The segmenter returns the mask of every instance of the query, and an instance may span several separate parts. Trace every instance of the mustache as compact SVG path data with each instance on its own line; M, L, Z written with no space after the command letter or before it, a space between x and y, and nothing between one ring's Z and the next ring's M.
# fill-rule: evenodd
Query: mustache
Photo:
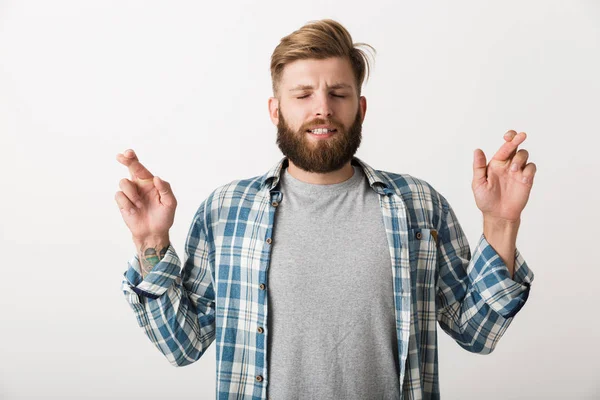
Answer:
M343 125L333 120L316 119L308 123L303 125L300 129L300 131L305 132L306 130L313 129L317 126L321 125L325 125L329 126L338 131L343 131Z

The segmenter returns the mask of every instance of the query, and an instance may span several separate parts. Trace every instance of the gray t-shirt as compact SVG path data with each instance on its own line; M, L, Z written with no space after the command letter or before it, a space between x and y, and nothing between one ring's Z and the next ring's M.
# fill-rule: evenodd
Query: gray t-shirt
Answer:
M276 211L271 258L268 274L268 328L268 399L273 400L314 399L399 399L399 373L391 259L377 193L372 190L360 166L353 165L355 174L344 182L327 185L309 184L293 178L285 168L280 177L281 202Z

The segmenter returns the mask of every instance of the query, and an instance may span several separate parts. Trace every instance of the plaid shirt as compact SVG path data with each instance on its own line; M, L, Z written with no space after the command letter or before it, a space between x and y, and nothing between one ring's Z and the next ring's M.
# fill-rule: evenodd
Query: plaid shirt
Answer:
M267 323L269 283L268 276L273 231L277 207L282 198L278 185L280 174L288 163L285 157L263 176L231 182L216 189L201 203L193 219L185 245L186 258L183 264L171 244L163 260L142 280L137 254L130 260L122 286L125 296L135 313L139 326L173 365L183 366L197 361L216 338L216 398L221 399L266 399L269 376L266 351L269 334ZM378 194L391 257L400 373L398 378L404 399L436 399L440 397L438 371L437 324L462 347L471 352L485 354L492 352L514 317L526 302L534 276L519 252L515 251L515 270L512 279L504 262L482 235L471 256L468 242L448 201L426 182L409 175L375 170L355 156L351 163L362 167L372 189Z

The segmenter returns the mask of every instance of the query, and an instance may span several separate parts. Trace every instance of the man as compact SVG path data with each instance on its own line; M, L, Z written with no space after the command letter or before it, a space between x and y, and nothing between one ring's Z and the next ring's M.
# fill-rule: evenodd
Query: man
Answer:
M375 170L354 155L361 142L361 128L366 112L366 98L360 94L368 63L364 53L355 47L348 32L336 21L324 20L310 23L282 39L271 59L274 96L269 99L269 115L278 130L277 143L285 157L262 176L234 181L215 189L200 205L194 217L185 246L186 258L182 264L168 236L177 203L169 184L148 172L131 149L116 158L130 169L132 180L122 179L116 199L139 253L131 260L123 282L124 293L145 333L173 365L182 366L197 361L216 339L217 398L290 399L432 399L439 398L436 323L468 351L489 354L526 301L534 276L515 246L522 211L528 199L536 169L524 149L516 151L527 135L510 130L504 136L505 142L487 165L484 153L477 148L474 155L472 190L484 220L484 230L473 256L455 214L445 198L424 181L408 175Z

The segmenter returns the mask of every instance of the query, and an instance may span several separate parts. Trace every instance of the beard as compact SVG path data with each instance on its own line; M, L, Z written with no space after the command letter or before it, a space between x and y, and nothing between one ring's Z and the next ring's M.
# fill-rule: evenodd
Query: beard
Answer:
M360 145L362 137L362 128L360 110L359 106L354 121L347 131L342 124L334 120L316 119L307 124L302 125L298 131L293 131L284 119L281 107L279 111L279 117L277 137L276 143L284 155L295 165L304 171L318 173L326 173L339 170L352 159ZM312 140L306 130L315 125L325 125L332 126L336 131L330 138Z

